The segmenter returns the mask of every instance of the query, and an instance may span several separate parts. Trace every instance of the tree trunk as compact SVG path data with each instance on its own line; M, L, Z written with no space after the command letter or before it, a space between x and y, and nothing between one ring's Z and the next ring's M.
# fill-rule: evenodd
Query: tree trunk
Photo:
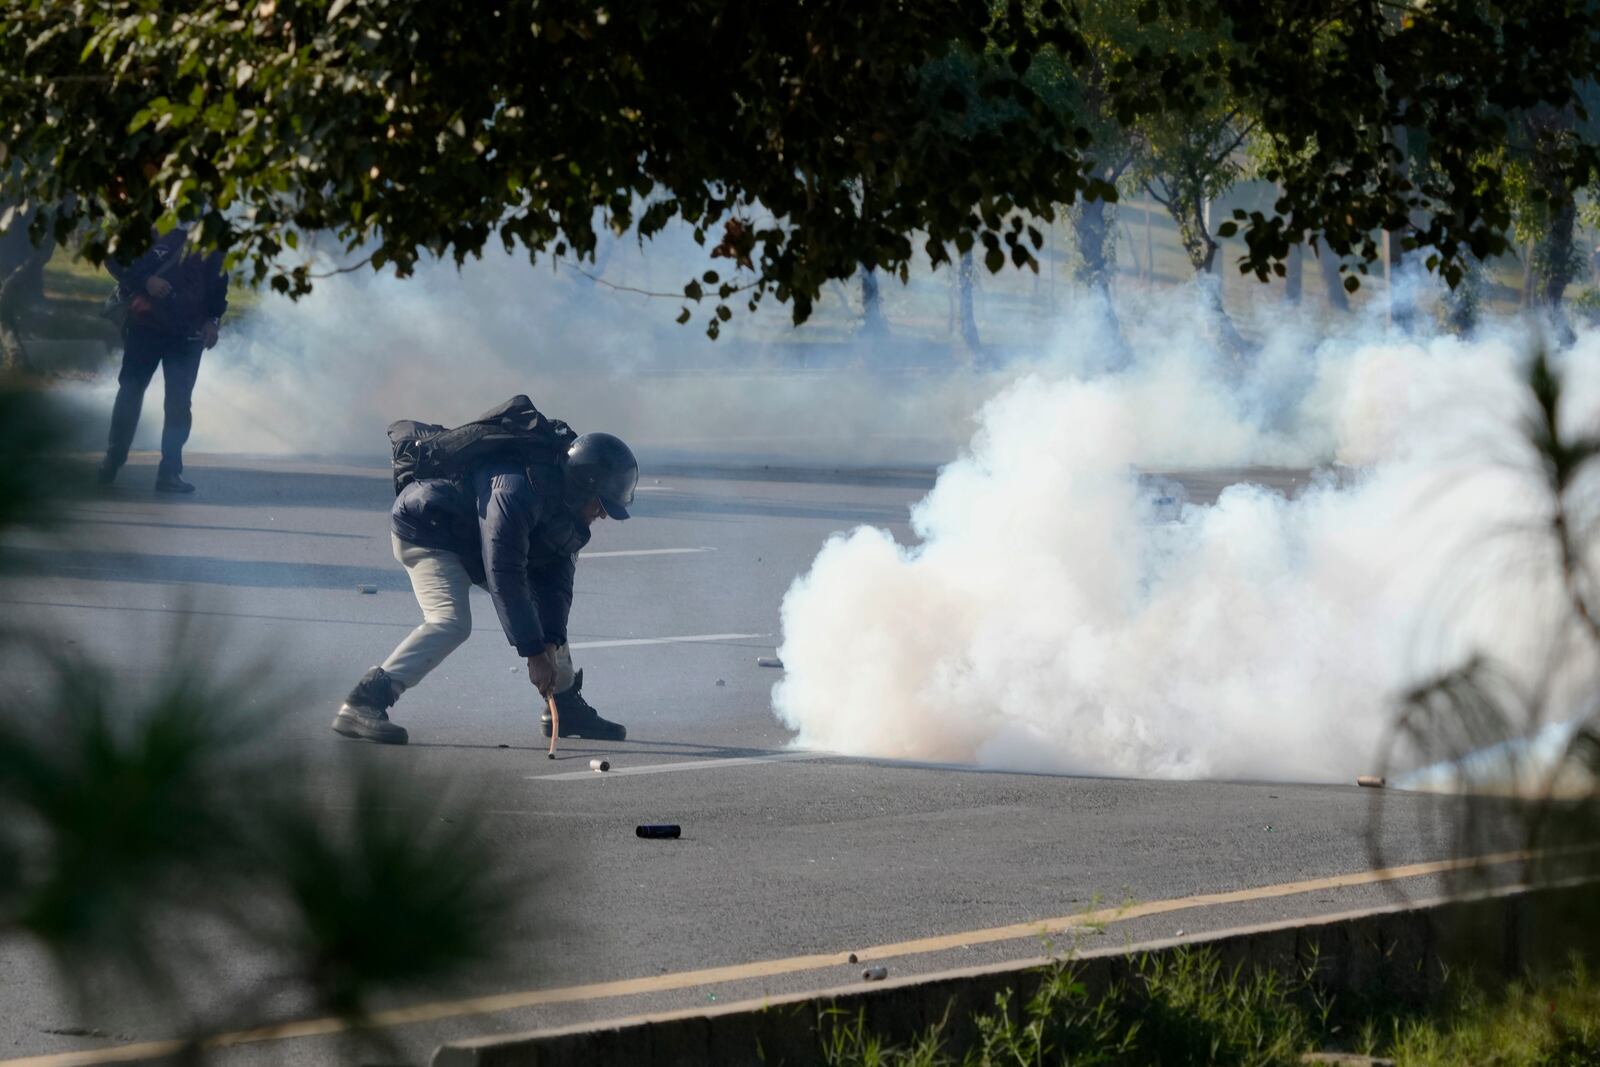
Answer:
M1576 218L1575 191L1562 171L1560 157L1570 138L1575 120L1569 108L1560 111L1541 105L1525 113L1524 124L1532 149L1532 179L1544 196L1541 223L1536 241L1531 242L1525 276L1529 285L1525 291L1525 303L1553 309L1560 309L1565 290L1575 271L1574 241Z
M1538 280L1538 299L1543 307L1560 308L1565 290L1573 277L1576 212L1576 206L1569 195L1552 213L1550 225L1536 254L1539 261Z
M863 309L863 320L860 330L861 334L869 336L881 336L888 333L888 325L882 309L880 286L874 268L862 267L861 278Z
M1522 285L1522 307L1532 307L1536 301L1534 255L1535 243L1533 239L1529 238L1524 242L1522 259L1524 267Z
M1148 192L1146 192L1144 202L1145 217L1144 222L1146 277L1147 283L1153 284L1155 275L1153 253L1152 222L1154 203Z
M1121 327L1112 298L1110 281L1113 268L1116 238L1113 220L1108 215L1106 202L1099 200L1083 200L1076 205L1073 214L1074 235L1078 253L1074 268L1074 281L1103 325L1110 348L1107 369L1118 370L1128 365L1132 358L1132 353Z
M1286 264L1284 299L1286 303L1297 306L1301 303L1303 286L1303 270L1304 246L1297 243L1290 246Z
M29 228L36 215L36 210L15 217L10 227L0 234L0 280L8 280L14 287L9 297L23 307L42 301L44 296L44 269L56 247L55 238L47 235L36 247L29 237ZM22 273L20 277L13 278L13 273L20 269Z
M1221 279L1213 276L1203 276L1198 280L1206 292L1206 301L1213 323L1218 345L1239 360L1250 352L1250 347L1240 333L1226 310L1222 297Z
M1208 205L1196 191L1200 185L1194 182L1169 184L1170 197L1164 203L1178 229L1181 242L1199 283L1206 293L1204 302L1212 320L1217 344L1237 358L1244 356L1250 349L1225 309L1221 291L1221 278L1212 273L1219 245L1211 235L1207 223Z
M1415 307L1412 295L1402 283L1401 274L1403 263L1403 244L1408 228L1396 231L1384 231L1383 238L1385 274L1390 324L1407 333L1411 332L1415 319ZM1409 178L1409 163L1405 156L1407 148L1407 131L1402 127L1395 127L1392 131L1393 140L1401 153L1401 160L1393 165L1393 172L1402 180Z
M1106 212L1106 203L1100 200L1083 200L1078 203L1073 213L1073 231L1078 254L1073 273L1073 283L1109 293L1109 266L1111 258L1107 250L1108 242L1114 239Z
M970 352L977 353L982 350L974 310L974 285L975 263L970 249L960 256L957 272L958 304L961 337L964 344Z
M1343 285L1343 278L1339 271L1339 258L1323 245L1319 244L1315 251L1320 272L1324 282L1326 298L1330 308L1342 313L1347 313L1350 309L1348 294Z
M22 298L27 289L27 277L30 261L24 261L0 279L0 369L16 373L32 372L34 368L22 337L21 324L22 311L30 304Z
M1455 288L1447 291L1444 297L1444 306L1447 320L1452 329L1462 336L1470 336L1477 326L1482 296L1482 280L1483 270L1480 262L1468 252L1465 257L1463 274Z

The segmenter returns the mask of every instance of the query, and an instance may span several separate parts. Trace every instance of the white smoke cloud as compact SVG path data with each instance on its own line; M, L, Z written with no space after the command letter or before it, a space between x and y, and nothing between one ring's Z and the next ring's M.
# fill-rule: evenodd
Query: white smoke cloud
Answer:
M776 714L799 733L797 744L855 754L1106 775L1341 780L1372 770L1398 691L1476 649L1494 655L1525 681L1543 674L1550 634L1544 622L1561 614L1555 563L1536 536L1496 541L1497 533L1534 524L1542 515L1538 484L1518 444L1520 341L1515 327L1472 344L1450 338L1363 343L1358 336L1295 346L1283 332L1267 348L1268 369L1232 378L1159 315L1132 318L1133 368L1107 376L1045 370L1011 384L983 408L976 437L912 514L918 544L898 546L886 532L865 527L832 538L784 599L781 655L788 673L773 691ZM1185 506L1177 523L1153 523L1152 491L1134 476L1139 467L1306 463L1322 460L1362 465L1339 476L1327 472L1295 498L1244 483L1225 490L1212 506ZM1600 338L1590 333L1566 357L1579 410L1591 416L1600 387ZM1289 351L1309 373L1285 390ZM1566 678L1593 664L1569 660Z

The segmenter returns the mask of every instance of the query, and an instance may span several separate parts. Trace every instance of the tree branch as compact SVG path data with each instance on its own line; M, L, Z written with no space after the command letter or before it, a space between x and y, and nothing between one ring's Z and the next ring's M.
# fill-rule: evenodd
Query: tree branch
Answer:
M325 272L315 273L309 273L307 277L314 280L328 278L357 271L369 265L373 259L371 254L356 263L345 266L335 268Z
M1173 210L1172 203L1172 193L1163 179L1155 179L1142 181L1143 187L1153 200L1159 204L1171 214ZM1154 180L1160 180L1163 188L1167 190L1167 198L1163 197L1155 191Z
M1237 135L1230 144L1217 155L1208 161L1208 170L1214 169L1224 161L1241 145L1254 129L1256 123L1252 120L1239 129ZM1239 115L1236 110L1224 123L1230 123Z
M553 257L557 264L577 273L594 283L615 291L635 294L650 298L659 298L681 300L689 299L682 291L674 292L666 292L650 290L613 283L571 261L558 257ZM760 284L759 279L730 289L729 296L755 288Z

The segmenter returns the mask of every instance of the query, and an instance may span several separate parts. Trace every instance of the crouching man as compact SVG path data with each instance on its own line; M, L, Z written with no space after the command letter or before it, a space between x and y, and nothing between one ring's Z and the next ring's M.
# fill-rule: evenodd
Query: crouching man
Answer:
M405 691L416 686L471 634L469 591L474 583L487 588L508 641L526 661L528 677L541 696L555 695L562 737L624 740L626 727L602 718L582 697L582 671L573 671L566 632L578 551L589 541L592 523L601 518L627 519L639 473L634 455L620 439L602 432L578 435L561 463L525 467L513 462L490 462L460 479L423 479L406 486L397 497L390 516L394 556L406 569L424 620L380 665L369 670L354 687L332 723L333 730L346 737L391 744L405 744L408 731L389 719L388 710ZM542 716L543 733L548 738L552 723L547 709Z

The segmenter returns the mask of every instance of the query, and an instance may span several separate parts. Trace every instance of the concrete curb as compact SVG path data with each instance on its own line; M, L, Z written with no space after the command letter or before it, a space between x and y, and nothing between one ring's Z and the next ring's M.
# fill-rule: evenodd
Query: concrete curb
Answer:
M1562 961L1573 949L1567 917L1596 902L1595 883L1581 881L1532 890L1518 885L1458 899L1435 899L1084 952L1076 956L1082 980L1096 989L1129 976L1139 957L1204 945L1230 967L1239 964L1299 976L1313 970L1322 984L1337 996L1421 1003L1439 993L1446 970L1470 963L1483 974L1510 977L1540 962ZM447 1044L436 1051L432 1067L576 1067L603 1064L674 1065L821 1065L822 1018L837 1013L852 1021L859 1015L871 1032L901 1043L938 1025L955 1046L969 1033L973 1013L992 1010L996 995L1009 989L1025 1000L1038 981L1038 969L1052 959L1040 958L727 1004L711 1009L689 1009Z

